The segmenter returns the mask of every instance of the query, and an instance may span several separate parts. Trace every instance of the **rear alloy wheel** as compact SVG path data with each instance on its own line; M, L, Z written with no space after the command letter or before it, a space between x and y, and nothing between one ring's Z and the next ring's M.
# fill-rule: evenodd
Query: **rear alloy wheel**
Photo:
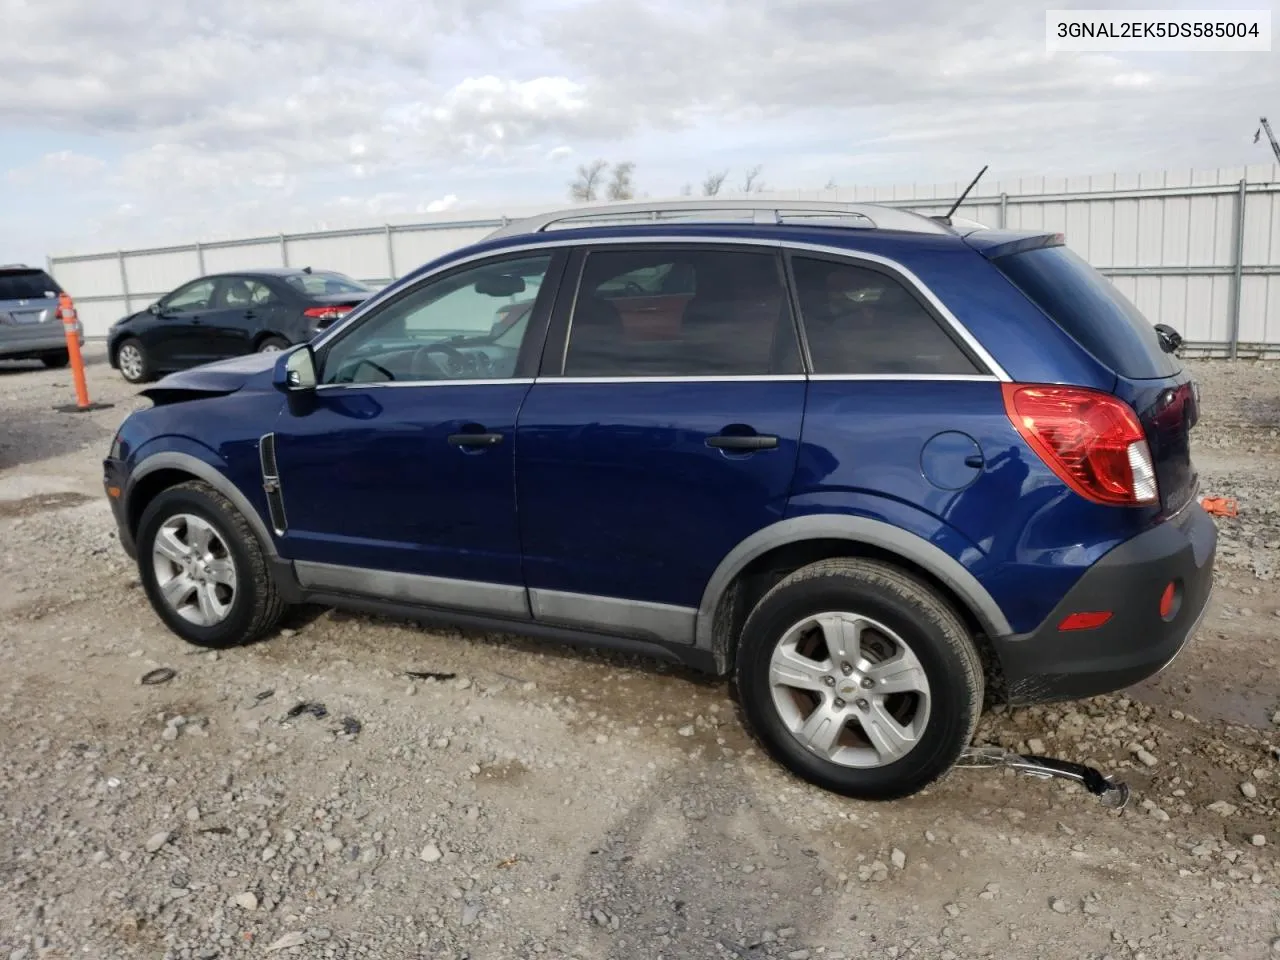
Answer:
M250 525L230 501L204 482L192 481L165 490L148 504L139 523L137 538L140 579L155 611L172 631L194 645L215 648L250 642L275 626L285 608L268 569L265 553Z
M804 779L837 793L869 800L896 799L919 791L949 770L971 740L983 704L983 677L980 659L964 625L942 597L928 585L899 568L872 560L836 559L812 564L789 575L763 597L746 621L738 653L737 689L749 724L772 756Z
M149 361L145 349L139 340L130 338L118 347L116 360L118 368L125 379L131 383L140 383L149 379L151 374Z
M287 349L290 345L288 341L282 338L273 336L266 337L258 346L257 352L262 353L270 353L279 352Z
M69 363L69 353L66 349L42 355L41 360L46 368L55 369L66 367Z

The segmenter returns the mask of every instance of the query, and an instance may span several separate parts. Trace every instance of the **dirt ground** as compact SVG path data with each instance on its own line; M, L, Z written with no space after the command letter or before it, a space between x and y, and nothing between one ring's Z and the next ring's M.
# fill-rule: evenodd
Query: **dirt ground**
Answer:
M1198 638L1162 676L1121 696L986 716L977 740L1089 761L1129 782L1134 796L1124 812L1109 811L1077 787L993 770L959 770L921 796L885 806L845 801L797 782L761 754L744 735L725 686L639 659L583 653L518 639L443 632L367 617L308 610L268 642L215 654L190 649L160 626L116 540L100 482L100 462L118 420L141 402L92 347L91 391L114 408L80 416L51 411L73 397L69 372L0 362L0 958L528 958L1103 958L1256 958L1280 955L1280 808L1280 685L1275 638L1280 629L1280 366L1195 361L1205 412L1194 443L1206 493L1237 498L1240 517L1223 520L1216 595ZM141 675L163 665L178 675L165 685L140 685ZM326 716L288 715L302 701L324 703ZM449 679L409 679L407 671L453 674Z

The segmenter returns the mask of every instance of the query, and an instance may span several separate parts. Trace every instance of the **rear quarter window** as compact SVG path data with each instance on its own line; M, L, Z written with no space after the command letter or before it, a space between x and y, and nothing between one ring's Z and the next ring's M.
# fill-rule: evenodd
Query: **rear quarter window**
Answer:
M63 292L57 283L43 270L0 270L0 300L27 300L54 297Z
M1163 351L1153 324L1105 277L1080 256L1063 245L1023 251L994 259L996 267L1062 329L1098 360L1118 375L1130 379L1156 379L1176 375L1182 368L1176 357Z

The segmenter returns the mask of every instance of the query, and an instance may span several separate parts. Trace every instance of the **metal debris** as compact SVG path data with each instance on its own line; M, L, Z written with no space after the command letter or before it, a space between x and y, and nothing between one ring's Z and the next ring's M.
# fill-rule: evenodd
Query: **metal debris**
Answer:
M143 685L158 685L166 683L170 681L176 677L176 671L168 667L163 667L152 670L145 674L140 678L139 683Z
M1080 784L1109 808L1123 810L1131 794L1127 785L1103 774L1093 767L1059 759L1034 755L1021 755L997 746L969 747L962 755L956 766L977 769L1006 767L1040 779L1066 779Z
M445 681L454 679L457 673L445 672L419 671L406 671L405 676L412 679L421 680L430 680Z
M362 730L362 723L353 717L348 716L341 719L341 732L346 735L350 736L354 736Z
M322 719L328 715L327 709L323 704L316 702L301 702L289 710L286 715L286 719L294 719L304 714L309 714L317 719Z

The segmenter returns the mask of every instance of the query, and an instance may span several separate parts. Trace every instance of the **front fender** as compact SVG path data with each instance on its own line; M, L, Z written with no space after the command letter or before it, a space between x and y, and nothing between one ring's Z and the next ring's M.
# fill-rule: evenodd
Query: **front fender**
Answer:
M250 524L266 552L273 558L277 556L276 545L260 510L231 478L228 465L214 450L187 437L163 436L152 439L137 449L131 458L123 499L131 525L135 525L140 512L134 502L139 490L146 490L145 478L159 471L170 470L186 473L208 484L228 499Z

